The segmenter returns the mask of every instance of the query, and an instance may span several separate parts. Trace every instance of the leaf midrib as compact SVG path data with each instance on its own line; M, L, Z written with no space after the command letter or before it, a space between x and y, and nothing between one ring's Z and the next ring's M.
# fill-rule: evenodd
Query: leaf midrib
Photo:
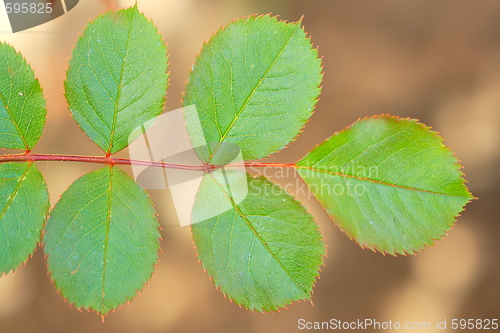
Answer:
M1 100L11 119L10 118L11 121L14 125L23 143L26 150L29 150L29 147L19 127L17 122L13 116L13 115L9 107L7 102L4 97L2 93L0 91L0 100Z
M230 201L233 207L243 219L247 225L270 255L279 266L286 274L299 290L303 292L304 296L307 298L310 294L306 291L298 284L284 267L280 261L276 257L264 240L255 229L244 213L242 212L234 201L232 197L228 195L224 188L210 172L210 176L213 180L220 188L223 193Z
M108 146L107 154L111 154L116 129L117 117L119 112L118 109L119 103L121 96L121 91L123 87L122 85L124 73L126 68L125 61L122 61L120 76L118 83L118 90L115 102L115 106L113 112L113 122L111 128L109 147ZM131 38L130 37L133 26L132 22L130 22L126 43L125 52L126 53L128 52L129 44ZM134 17L131 19L134 20L135 16L135 11L134 13ZM115 31L116 33L116 26Z
M28 162L26 169L23 173L19 178L19 180L14 189L5 206L1 212L0 213L0 221L3 221L3 218L5 214L14 200L22 184L26 178L26 176L31 167L33 163L34 162ZM6 237L8 234L4 223L1 223L2 226L4 230ZM10 250L10 243L8 239L7 240L7 246Z
M102 280L101 303L101 313L105 311L105 286L107 263L107 255L109 244L109 235L111 220L112 193L112 185L113 173L112 166L109 166L109 181L108 196L107 205L108 207L107 212L107 216L105 230L105 235L103 253L103 267Z
M245 100L245 101L238 111L236 115L233 120L219 140L216 146L211 153L209 157L207 162L209 162L217 151L222 143L226 138L233 127L245 109L252 98L254 94L262 83L266 78L271 69L273 68L277 61L280 57L292 38L298 30L294 29L275 58L269 66ZM233 103L235 98L232 98Z
M427 190L415 188L394 184L381 181L368 178L355 176L326 170L317 169L313 167L300 166L296 165L293 167L296 169L302 169L311 170L315 172L333 175L360 180L387 186L392 187L400 188L402 189L416 191L433 194L447 196L451 197L468 199L472 199L472 197L466 196L461 196Z

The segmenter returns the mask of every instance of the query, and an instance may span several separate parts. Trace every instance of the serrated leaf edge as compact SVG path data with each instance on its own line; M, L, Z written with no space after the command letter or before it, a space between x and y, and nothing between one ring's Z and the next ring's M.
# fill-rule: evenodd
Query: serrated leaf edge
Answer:
M16 267L7 272L0 273L0 278L4 277L10 274L14 274L21 266L25 266L28 260L33 257L38 247L42 245L42 239L46 223L48 219L48 215L50 208L50 200L45 204L44 215L45 215L43 223L38 236L38 240L36 245L33 249L28 255L27 258ZM38 170L42 176L42 182L44 186L47 193L47 197L49 197L46 183L44 178L40 171ZM27 162L31 164L26 170L22 177L25 178L28 171L34 164L33 162ZM16 189L17 191L17 186ZM3 211L2 214L3 216Z
M324 258L327 257L325 239L321 227L317 222L315 217L311 214L309 209L294 195L289 192L286 188L264 176L255 176L247 173L247 177L254 179L261 177L283 189L287 195L289 195L292 200L298 203L301 208L311 216L316 225L316 230L318 231L320 238L318 239L323 245L324 250L321 258L321 262L313 279L310 292L306 292L301 288L297 286L303 293L306 297L297 300L285 301L285 303L276 305L274 308L268 309L263 309L260 311L255 308L251 309L233 299L223 290L221 286L216 283L199 257L198 251L193 236L192 239L192 243L194 247L198 261L201 264L202 268L209 278L214 284L215 288L223 294L223 296L240 307L252 311L252 313L269 313L280 312L280 309L288 309L287 306L295 304L296 302L305 301L309 301L312 305L311 297L314 292L314 288L320 276L321 268L324 266L325 262ZM239 209L236 209L240 216L246 220ZM236 206L231 198L229 198L233 206ZM260 235L253 231L257 236L260 240ZM271 254L274 259L274 255L271 252ZM228 194L224 191L225 194Z
M306 37L310 42L312 51L316 53L316 57L320 62L320 66L321 70L319 74L320 76L320 81L318 87L319 91L318 95L311 106L311 113L299 130L297 134L289 141L289 143L275 151L255 160L261 160L277 153L286 148L298 138L298 137L303 131L310 119L314 114L316 106L320 99L322 88L321 84L323 80L324 74L323 56L319 57L319 46L313 44L311 40L311 36L306 32L304 26L302 26L303 15L297 22L288 22L288 20L280 20L278 15L272 15L272 13L267 14L255 14L231 20L231 22L226 25L220 27L216 32L212 33L208 41L204 41L200 50L195 57L195 59L188 74L188 79L185 84L185 87L182 93L181 100L181 105L185 106L184 101L193 66L195 65L200 58L202 52L208 43L209 44L216 35L225 30L231 25L241 21L245 21L245 23L251 19L256 20L268 17L275 20L279 24L286 24L297 25L299 29L303 31ZM191 139L189 132L188 134L189 138Z
M33 75L35 84L40 88L40 92L43 97L44 103L44 107L45 113L43 122L42 131L36 141L33 145L33 147L29 147L24 136L22 135L17 122L14 122L12 116L11 117L13 122L24 145L24 151L27 153L31 152L38 142L42 136L45 131L45 128L47 117L46 99L43 92L43 88L38 79L31 65L20 51L19 51L11 44L5 41L0 41L0 43L11 47L14 52L22 59ZM8 113L11 114L8 106L4 103ZM3 102L5 100L0 92L0 98ZM19 150L23 150L16 148L6 148L8 149Z
M44 258L46 261L47 274L55 288L56 293L62 297L65 303L81 312L84 310L95 313L101 317L102 323L109 313L113 313L117 310L131 303L136 297L142 293L142 292L150 282L160 261L159 254L163 252L161 248L161 243L163 239L161 235L162 227L158 220L159 216L155 208L154 211L154 216L158 223L158 229L160 236L158 239L158 246L157 250L158 254L156 261L152 264L152 270L150 275L142 287L135 289L135 294L129 298L128 298L121 304L111 309L107 313L102 313L97 310L90 307L87 308L83 306L76 306L74 302L70 301L58 287L57 280L52 277L52 271L48 264L49 255L44 250ZM149 194L141 185L136 182L137 186L143 191L151 205L156 207ZM88 172L74 180L62 193L59 197L56 203L57 204L67 189ZM40 247L44 248L45 225L42 231L42 237L39 243ZM46 223L50 217L51 209L46 218ZM114 167L113 165L109 165L110 167Z
M170 64L169 60L170 58L168 52L168 45L163 38L163 35L159 32L158 27L154 24L153 20L147 17L144 13L140 11L136 2L133 6L128 7L115 10L111 8L106 11L101 11L97 16L92 19L89 19L82 33L78 33L78 36L74 44L71 48L71 56L67 59L71 62L73 53L76 48L77 43L81 40L89 24L93 24L96 20L101 18L108 14L126 10L132 8L136 8L140 15L141 15L153 26L156 32L155 36L159 37L163 45L165 45L167 62L167 80L165 90L165 94L162 101L163 105L163 109L166 102L166 93L168 90L170 82L170 77L168 69ZM100 149L102 150L85 132L77 121L75 121L79 129L84 133L86 138ZM112 142L111 142L107 152L103 150L106 156L111 156L123 150L129 146L127 146L120 150L113 153L109 152L112 146ZM65 97L67 107L70 111L70 117L74 119L73 114L68 103L67 104L68 99L66 95L66 88L63 94ZM70 65L69 63L66 72L66 77L63 82L64 87L66 87L67 81L67 75ZM153 125L156 120L161 114L161 113L151 119Z
M457 219L465 209L465 206L472 200L477 199L470 192L465 183L467 182L464 177L463 166L459 163L460 161L452 150L444 144L444 138L440 136L438 132L430 129L433 128L422 123L418 119L412 118L403 118L386 114L382 114L360 118L356 121L342 130L335 133L311 149L305 156L293 163L295 169L302 167L295 165L306 156L314 149L333 137L344 131L349 130L352 126L360 121L379 118L385 118L392 119L399 122L402 121L411 121L416 125L425 130L436 138L438 138L443 148L444 149L451 153L451 157L455 160L454 165L461 167L457 169L460 175L461 183L466 189L470 195L470 197L453 196L456 197L469 198L469 201L462 206L462 210L457 213L457 215L453 216L454 220L448 226L441 235L431 238L431 243L422 244L419 248L402 251L390 251L380 250L379 248L361 244L356 240L350 236L343 230L338 225L334 219L328 214L329 219L352 241L359 245L363 249L367 248L374 252L378 252L384 255L389 254L393 256L402 255L414 255L431 246L435 245L435 240L442 240L453 227ZM350 176L339 173L333 173L342 176L365 180L375 182L370 179ZM327 211L326 207L321 202L313 193L313 195L320 204L324 211ZM440 193L429 192L436 194L442 194ZM309 169L311 168L303 167Z

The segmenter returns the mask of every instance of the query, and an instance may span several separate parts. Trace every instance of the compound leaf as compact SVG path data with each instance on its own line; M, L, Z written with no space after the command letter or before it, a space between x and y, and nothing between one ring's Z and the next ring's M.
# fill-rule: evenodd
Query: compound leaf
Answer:
M184 98L184 106L195 105L199 119L187 116L186 123L194 147L209 145L208 151L199 150L198 155L203 162L209 162L223 142L239 145L245 160L260 159L283 148L295 138L311 115L320 91L319 87L322 77L321 61L301 25L300 21L296 23L288 23L267 16L253 16L235 21L218 31L202 49L189 75ZM202 134L198 129L198 120L201 124Z
M136 293L149 280L158 257L160 233L157 217L149 197L143 189L126 173L115 167L108 166L80 177L65 191L52 211L46 227L44 239L44 247L48 260L48 268L57 288L68 301L76 306L94 310L103 315L134 297Z
M65 83L65 95L73 117L89 138L108 154L113 154L128 146L140 133L130 136L134 129L159 115L163 107L168 80L166 47L152 22L148 21L135 6L127 9L107 12L88 24L82 35L78 40L72 55Z
M32 150L40 138L45 124L46 116L45 99L41 88L39 82L35 77L32 69L22 56L11 46L0 41L0 148L15 149L24 150L28 151Z
M43 227L49 208L49 198L47 188L43 178L37 167L31 162L18 163L14 162L0 164L0 276L14 270L24 262L34 251L36 246L40 240Z
M248 192L246 198L238 198L238 194L229 194L223 185L227 175L211 173L205 175L199 188L193 210L193 219L198 215L212 216L214 210L219 210L219 214L200 222L192 224L192 233L200 261L218 288L229 298L245 308L261 312L266 311L275 311L295 301L309 298L319 270L325 250L321 235L313 218L300 203L291 196L280 186L262 177L254 178L248 176L247 182Z
M433 240L440 239L453 224L456 217L467 203L473 198L466 188L458 162L449 149L443 145L441 137L413 119L403 119L384 115L360 120L347 129L334 135L318 146L296 164L297 171L337 225L350 237L357 241L361 246L392 254L412 253L433 244Z

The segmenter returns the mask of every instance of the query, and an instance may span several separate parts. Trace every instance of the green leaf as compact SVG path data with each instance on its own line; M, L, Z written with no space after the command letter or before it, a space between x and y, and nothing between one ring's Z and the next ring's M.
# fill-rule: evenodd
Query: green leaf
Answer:
M0 42L0 148L15 149L31 151L40 138L45 124L46 117L45 98L39 83L35 77L33 71L21 54L16 52L14 48L6 43Z
M204 176L193 209L193 217L196 221L196 215L204 215L211 216L214 209L219 209L220 214L201 222L192 224L192 233L201 263L219 289L229 298L241 306L256 311L275 311L295 301L309 298L319 270L325 250L321 235L313 218L300 203L291 196L280 186L262 177L254 178L248 177L248 195L243 201L237 199L239 193L229 195L222 184L229 176L222 173L213 172ZM235 200L242 202L236 206Z
M44 247L48 260L48 268L57 288L68 301L76 306L94 310L102 315L132 299L150 278L158 256L160 232L156 214L149 197L143 189L127 174L115 167L108 166L85 175L76 180L63 194L53 210L47 224L44 239Z
M197 152L201 160L205 162L210 161L223 142L239 145L245 160L259 159L282 149L295 138L311 115L320 91L319 87L322 77L321 61L301 26L301 22L288 23L267 16L253 16L235 21L218 31L202 49L189 75L183 104L196 106L203 133L197 131L198 119L186 116L186 124L194 147L209 145L207 154L202 150Z
M139 132L133 137L128 138L134 129L159 115L163 108L168 80L166 47L152 22L148 21L138 10L136 6L128 9L107 12L88 24L82 35L78 40L72 55L65 83L65 94L73 117L89 138L108 154L113 154L123 149L138 136Z
M441 238L453 225L455 218L467 203L473 198L466 188L458 162L451 151L443 145L441 137L413 119L402 119L384 115L360 120L347 129L334 135L318 146L296 164L296 168L312 192L321 203L335 223L349 236L362 246L393 254L413 253L433 244L433 240Z
M46 185L42 176L35 165L31 162L18 163L14 162L0 164L0 276L14 270L29 258L41 238L42 229L49 209L49 198Z

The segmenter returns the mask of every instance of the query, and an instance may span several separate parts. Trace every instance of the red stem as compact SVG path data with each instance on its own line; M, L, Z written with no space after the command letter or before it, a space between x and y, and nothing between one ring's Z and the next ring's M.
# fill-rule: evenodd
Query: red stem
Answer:
M128 165L137 165L157 167L177 169L197 171L210 171L218 168L220 166L210 165L185 165L181 164L151 161L136 160L130 159L116 158L109 156L85 156L73 155L51 154L32 154L28 152L23 154L14 154L0 155L0 163L5 162L39 161L66 161L107 164ZM280 168L289 167L294 168L295 164L277 163L249 162L245 162L244 167L273 167ZM243 165L235 163L237 164L226 165L223 167L242 167Z

